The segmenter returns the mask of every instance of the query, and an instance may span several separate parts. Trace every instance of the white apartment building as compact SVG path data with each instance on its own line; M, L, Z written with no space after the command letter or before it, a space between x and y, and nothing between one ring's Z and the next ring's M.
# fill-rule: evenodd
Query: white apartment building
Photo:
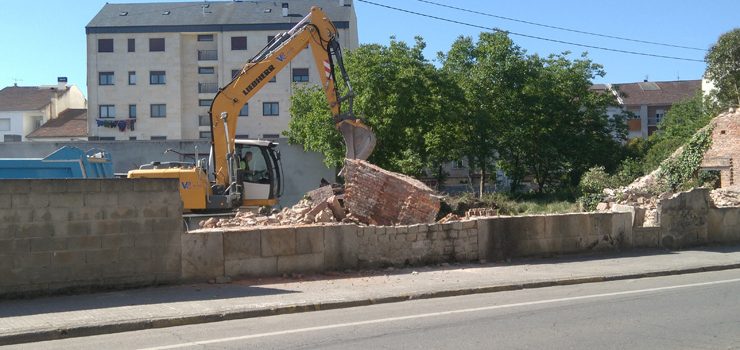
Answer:
M67 85L67 78L59 77L57 85L24 87L20 86L11 86L0 90L0 142L17 142L28 141L27 136L49 121L55 119L66 111L86 108L86 100L81 90L73 85Z
M347 51L359 46L355 11L350 0L289 0L285 1L221 1L154 3L106 4L86 27L87 39L88 127L91 140L161 140L210 138L209 105L218 88L228 83L237 71L266 45L272 36L290 29L307 14L312 6L320 6L339 29L340 45ZM237 133L241 138L279 138L288 127L291 92L294 84L310 84L320 82L309 50L305 50L249 101L240 114Z

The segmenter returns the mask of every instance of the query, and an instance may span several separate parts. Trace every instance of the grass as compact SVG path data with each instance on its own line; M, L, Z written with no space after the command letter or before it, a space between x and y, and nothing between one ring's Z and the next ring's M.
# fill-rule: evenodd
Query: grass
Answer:
M516 196L506 193L500 193L486 194L480 199L476 198L471 194L468 193L460 195L447 197L440 211L440 216L444 216L451 212L460 216L464 216L467 210L473 208L494 208L498 210L499 215L520 215L543 214L551 214L581 212L582 211L578 203L568 195L558 194L546 194L542 195L532 194L521 194Z

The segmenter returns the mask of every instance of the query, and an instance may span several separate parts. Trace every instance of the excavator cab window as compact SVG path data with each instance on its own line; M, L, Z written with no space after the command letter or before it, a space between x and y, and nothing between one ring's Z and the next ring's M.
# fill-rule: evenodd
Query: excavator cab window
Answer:
M277 197L280 189L280 179L279 170L275 166L275 156L271 151L270 146L242 144L236 144L236 153L239 158L237 172L237 176L238 180L244 189L244 200L257 199L272 199Z

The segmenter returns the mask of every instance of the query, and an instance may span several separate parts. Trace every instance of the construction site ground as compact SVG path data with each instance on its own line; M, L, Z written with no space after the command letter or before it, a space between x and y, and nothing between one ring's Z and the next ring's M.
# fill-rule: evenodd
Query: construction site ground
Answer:
M155 328L288 313L315 311L403 301L413 299L440 297L562 285L740 268L740 246L710 247L684 251L636 250L627 253L555 257L547 259L531 259L506 262L400 268L369 271L347 271L313 275L296 275L277 278L238 280L222 284L189 284L98 293L0 301L0 345Z

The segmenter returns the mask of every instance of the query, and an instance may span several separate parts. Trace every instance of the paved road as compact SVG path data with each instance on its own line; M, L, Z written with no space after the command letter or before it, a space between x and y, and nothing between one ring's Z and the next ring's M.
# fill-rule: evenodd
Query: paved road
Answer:
M673 276L628 280L423 300L345 309L286 315L87 337L12 346L11 349L199 349L203 348L236 349L483 349L740 349L740 269Z

